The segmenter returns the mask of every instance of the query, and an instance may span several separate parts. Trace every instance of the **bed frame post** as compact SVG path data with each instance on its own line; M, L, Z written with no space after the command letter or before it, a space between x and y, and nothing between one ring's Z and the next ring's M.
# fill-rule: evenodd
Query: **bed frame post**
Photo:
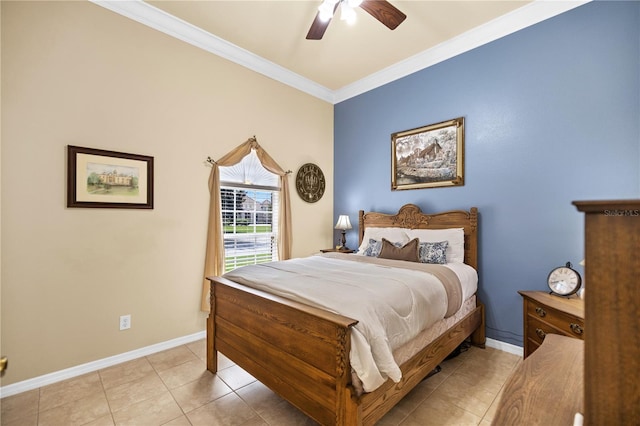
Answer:
M215 310L216 308L214 290L215 292L214 283L210 281L210 312L207 321L207 350L206 348L207 356L207 370L214 374L217 373L217 351L215 345Z
M471 335L471 342L474 346L479 347L484 349L486 344L485 321L485 307L483 303L477 302L477 305L480 309L480 318L481 322L479 327L475 329Z
M340 425L363 425L361 405L353 398L357 398L353 395L351 386L347 386L344 390L342 400L344 405L344 409L342 413L342 417L338 419L337 424Z
M353 389L350 385L351 379L350 355L351 349L350 345L351 339L351 326L347 327L338 327L336 339L337 345L336 360L337 364L336 397L336 425L362 425L362 411L353 393Z
M365 227L364 226L364 214L365 214L364 210L359 210L359 222L358 220L359 234L358 245L359 247L362 243L364 236Z

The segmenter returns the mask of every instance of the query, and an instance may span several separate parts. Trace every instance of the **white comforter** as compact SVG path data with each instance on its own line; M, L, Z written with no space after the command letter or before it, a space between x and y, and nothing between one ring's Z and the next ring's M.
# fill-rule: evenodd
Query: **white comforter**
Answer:
M311 257L242 267L228 273L223 277L239 283L350 317L359 321L352 330L350 361L352 367L362 382L364 390L368 392L374 390L389 378L397 382L401 380L401 370L393 358L392 351L444 316L447 309L447 293L438 279L426 272L382 265L362 263L320 256Z

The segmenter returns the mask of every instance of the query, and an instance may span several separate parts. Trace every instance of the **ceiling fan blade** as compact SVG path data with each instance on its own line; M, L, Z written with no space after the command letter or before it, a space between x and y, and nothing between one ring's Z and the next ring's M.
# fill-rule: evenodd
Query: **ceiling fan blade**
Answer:
M318 12L307 34L306 39L311 40L321 40L328 26L331 21L331 17L327 20L322 20L320 17L321 13ZM332 16L338 8L339 2L335 4Z
M320 19L320 13L317 13L315 18L310 28L306 37L307 40L321 40L331 20L324 21Z
M406 15L395 7L392 4L385 0L364 0L360 5L360 7L372 16L390 29L393 30L406 19Z

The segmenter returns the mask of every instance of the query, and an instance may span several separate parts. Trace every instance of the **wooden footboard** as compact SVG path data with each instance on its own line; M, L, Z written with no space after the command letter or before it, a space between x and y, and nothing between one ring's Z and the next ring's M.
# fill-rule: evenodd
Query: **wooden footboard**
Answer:
M207 343L207 368L215 373L217 368L216 351L221 352L261 382L317 421L325 425L352 424L352 404L345 404L350 374L349 360L351 327L356 324L355 320L242 286L220 277L209 278L212 282L211 297L211 312L208 320Z
M385 414L465 339L477 330L484 329L483 305L480 305L459 323L402 366L403 378L400 383L387 382L375 391L357 398L351 385L351 369L349 361L351 327L357 324L355 320L240 285L220 277L211 277L211 309L207 327L207 368L214 374L217 370L217 351L221 352L261 382L323 425L372 425Z

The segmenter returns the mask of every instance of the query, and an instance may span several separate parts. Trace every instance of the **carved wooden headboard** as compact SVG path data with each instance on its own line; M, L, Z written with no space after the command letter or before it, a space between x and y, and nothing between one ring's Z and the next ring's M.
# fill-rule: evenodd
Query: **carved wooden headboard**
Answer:
M471 207L469 211L457 210L431 214L423 213L419 207L413 204L406 204L400 208L397 214L390 214L359 211L359 244L361 244L364 236L365 227L391 227L415 229L431 229L464 228L465 242L464 262L478 270L478 211L476 207Z

